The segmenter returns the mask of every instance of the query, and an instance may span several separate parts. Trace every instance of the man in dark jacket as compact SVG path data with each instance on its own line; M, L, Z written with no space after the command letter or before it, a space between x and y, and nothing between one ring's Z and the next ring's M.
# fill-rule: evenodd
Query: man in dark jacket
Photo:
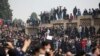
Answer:
M99 10L100 8L100 2L99 4Z
M100 27L97 32L97 36L100 37Z
M74 10L73 8L73 13L74 17L76 17L77 11L77 7L75 6Z
M63 13L63 19L66 19L66 12L67 10L64 6Z
M100 27L97 32L97 34L100 34Z
M61 44L61 48L64 54L66 51L66 47L67 49L66 45L67 47L66 42L65 40L62 40Z
M91 37L95 35L95 27L94 26L90 26L89 31Z
M4 48L0 47L0 56L6 56L6 53Z

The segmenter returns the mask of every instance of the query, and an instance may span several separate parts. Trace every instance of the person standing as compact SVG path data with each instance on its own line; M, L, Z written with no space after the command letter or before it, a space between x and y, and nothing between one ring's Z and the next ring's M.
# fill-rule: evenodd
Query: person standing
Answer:
M89 37L89 31L88 27L85 26L85 37Z
M85 38L81 40L81 46L83 51L87 51L86 50L87 39Z
M81 16L81 12L79 8L77 11L77 16Z
M90 36L91 37L93 37L95 34L95 27L94 26L90 26L89 30Z
M41 12L40 16L42 24L43 23L44 23L43 13Z
M78 29L80 39L81 37L82 39L82 26L80 25Z
M62 11L61 7L63 6L59 6L58 9L58 19L61 19L62 17Z
M70 15L69 21L71 22L73 20L73 16L71 12Z
M93 13L91 9L89 9L89 15L93 15L91 14Z
M99 10L100 8L100 2L99 4Z
M54 8L53 11L53 20L54 20L58 19L56 18L57 10L59 10Z
M73 12L74 18L76 18L77 11L77 7L75 5L75 9L74 7Z
M67 49L66 40L64 38L61 43L61 48L63 52L64 53L65 53Z
M50 21L53 21L54 16L53 18L54 12L53 8L52 10L51 8L50 15Z
M62 9L63 13L63 19L66 19L66 13L67 9L64 7L63 11Z
M83 15L88 15L89 14L86 8L83 13Z
M88 47L86 47L88 54L91 50L91 46L92 42L90 38L87 40L87 45L86 46Z
M100 35L100 26L97 32L98 35Z

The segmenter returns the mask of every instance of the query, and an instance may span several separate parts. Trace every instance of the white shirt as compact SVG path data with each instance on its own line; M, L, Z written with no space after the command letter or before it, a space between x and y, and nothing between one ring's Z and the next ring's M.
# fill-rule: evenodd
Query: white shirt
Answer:
M78 30L80 32L82 32L82 27L80 26Z

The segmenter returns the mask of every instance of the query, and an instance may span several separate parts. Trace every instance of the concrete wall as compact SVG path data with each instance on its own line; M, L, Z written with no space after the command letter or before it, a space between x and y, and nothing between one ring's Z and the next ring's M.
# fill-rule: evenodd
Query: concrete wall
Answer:
M89 26L88 27L92 25L96 27L98 29L100 26L100 15L96 18L91 17L93 16L88 15L86 16L80 16L76 19L75 19L70 22L68 21L70 20L61 20L51 21L51 24L55 26L56 25L61 25L61 23L64 27L65 28L70 25L74 26L79 27L79 25L85 26Z
M79 16L78 18L71 21L67 20L59 20L51 21L50 24L40 24L39 27L36 28L43 27L50 27L48 28L52 27L56 27L63 26L65 30L67 27L67 26L72 25L72 26L76 26L78 29L79 25L85 26L89 26L88 27L92 25L95 26L96 30L100 27L100 15L99 15L95 18L91 17L93 16L87 15L85 16ZM30 26L26 26L26 33L29 34L34 32L36 31L32 29L35 27Z

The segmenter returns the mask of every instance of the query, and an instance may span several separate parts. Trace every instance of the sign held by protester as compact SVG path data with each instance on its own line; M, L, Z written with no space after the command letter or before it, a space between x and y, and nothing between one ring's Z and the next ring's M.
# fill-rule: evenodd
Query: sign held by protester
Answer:
M46 39L48 40L52 40L53 38L53 36L50 36L48 34Z

